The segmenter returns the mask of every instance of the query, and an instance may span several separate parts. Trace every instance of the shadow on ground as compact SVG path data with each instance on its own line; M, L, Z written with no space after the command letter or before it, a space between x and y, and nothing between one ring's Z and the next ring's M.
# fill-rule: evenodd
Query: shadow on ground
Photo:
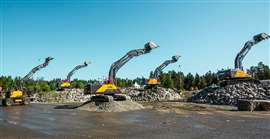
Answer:
M81 104L73 104L59 105L54 107L54 109L75 109L83 106L92 102L93 101L88 101L86 102L85 102Z

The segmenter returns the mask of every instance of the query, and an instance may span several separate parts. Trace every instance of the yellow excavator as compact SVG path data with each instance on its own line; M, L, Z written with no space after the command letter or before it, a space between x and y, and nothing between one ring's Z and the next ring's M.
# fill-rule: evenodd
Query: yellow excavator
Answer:
M270 37L268 34L264 33L260 33L260 34L254 36L253 39L250 40L246 42L244 46L241 50L237 55L235 59L235 68L233 69L224 70L218 71L217 75L223 86L228 84L232 84L236 82L243 81L256 81L252 79L251 75L250 75L245 71L244 71L242 63L243 60L252 47L261 41L269 39Z
M65 80L61 83L60 88L59 90L63 90L67 88L70 88L71 84L71 78L74 74L74 73L80 69L87 67L91 62L89 61L85 61L82 65L78 65L68 73L66 80Z
M135 57L145 54L150 53L152 49L159 47L158 45L152 42L147 42L149 43L146 43L144 48L142 49L137 49L129 51L128 53L117 61L112 64L109 72L109 76L107 81L100 85L101 84L90 84L86 85L84 90L84 94L93 94L95 95L91 97L91 101L105 102L109 102L114 100L117 101L122 101L128 99L128 97L121 92L119 88L116 84L116 74L120 68L124 65L130 60Z
M44 63L35 67L24 77L20 80L20 85L14 89L6 91L7 92L2 92L1 95L2 105L5 106L20 105L24 105L29 104L30 100L28 94L26 90L23 86L24 82L32 77L35 73L41 69L46 67L53 58L49 57L47 57Z
M159 77L163 69L167 67L169 64L176 63L179 59L182 56L178 55L174 55L176 56L171 56L173 57L169 60L164 61L161 65L156 68L153 74L150 78L150 79L146 81L146 84L145 89L149 89L157 87L160 83Z

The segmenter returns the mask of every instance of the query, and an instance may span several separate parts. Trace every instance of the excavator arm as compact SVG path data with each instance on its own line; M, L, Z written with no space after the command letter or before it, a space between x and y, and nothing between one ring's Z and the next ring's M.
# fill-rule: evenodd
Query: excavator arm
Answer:
M155 69L153 76L153 78L156 78L157 79L161 73L164 68L165 68L170 64L177 62L178 60L181 56L177 55L176 55L174 56L173 56L171 60L167 60L164 62L159 66Z
M68 73L67 78L66 80L69 81L70 81L70 80L72 76L73 74L74 76L74 73L80 69L81 69L88 66L90 63L90 62L85 61L84 64L76 66L73 70Z
M30 79L35 73L43 68L46 68L44 67L48 66L49 62L55 58L49 57L48 57L46 58L44 63L37 66L32 69L27 75L22 78L22 82L23 81Z
M152 42L149 42L145 44L145 48L143 49L138 49L129 51L128 53L117 61L112 64L110 69L109 74L108 83L113 83L115 82L115 78L118 71L118 70L130 60L135 57L138 56L148 53L153 49L159 47L159 46Z
M252 47L253 46L260 42L269 38L270 38L270 36L268 34L264 33L260 33L260 34L254 36L252 40L247 41L244 46L241 50L237 55L235 59L235 69L239 69L243 70L243 67L242 62L245 57Z
M152 42L149 42L145 44L144 49L137 49L129 51L128 53L117 61L112 64L109 73L108 81L100 85L93 85L89 84L85 86L84 93L85 94L95 94L95 95L91 97L91 101L98 102L109 102L114 100L116 101L120 101L127 100L128 98L128 96L124 95L121 91L115 84L115 78L118 70L130 60L135 57L138 56L148 53L153 49L157 48L159 46Z

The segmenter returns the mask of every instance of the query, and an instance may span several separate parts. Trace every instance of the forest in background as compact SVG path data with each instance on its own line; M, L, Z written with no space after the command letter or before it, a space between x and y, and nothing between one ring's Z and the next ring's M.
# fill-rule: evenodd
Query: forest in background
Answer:
M180 91L190 91L195 90L202 89L213 84L217 84L218 82L217 76L215 72L208 72L203 75L195 74L195 75L190 73L186 74L180 71L171 70L160 75L161 87L170 88L176 89ZM27 91L36 93L53 91L58 89L62 79L56 79L49 81L47 81L41 78L36 80L30 79L24 82L23 86ZM254 79L263 80L270 79L270 71L269 67L261 62L259 62L257 66L253 66L248 69L248 73L252 75ZM19 88L20 84L20 77L13 78L10 76L0 76L0 86L5 90L11 90L15 88ZM120 87L131 87L135 82L140 85L144 85L147 78L141 78L137 78L132 80L128 79L117 78L117 85ZM90 81L75 79L71 83L71 88L83 89L86 84L93 82L99 82L96 80L88 80Z

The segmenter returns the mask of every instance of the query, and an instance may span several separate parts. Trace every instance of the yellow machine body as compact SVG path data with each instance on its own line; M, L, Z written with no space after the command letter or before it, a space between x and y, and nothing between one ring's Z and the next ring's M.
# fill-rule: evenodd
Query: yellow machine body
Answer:
M118 87L114 84L110 83L106 83L102 85L96 92L98 94L113 93L115 93L118 89Z
M71 85L71 83L67 81L63 82L60 86L62 88L69 88Z
M23 91L19 90L16 90L12 92L11 91L10 96L5 96L8 94L4 94L1 99L2 99L2 105L5 106L20 105L22 105L29 104L30 100L25 94Z
M159 85L160 83L161 82L157 79L155 78L151 78L147 81L147 85Z
M232 78L251 78L251 74L250 76L247 72L240 69L236 69L236 70L232 72Z
M15 90L17 91L13 91L11 94L10 98L16 98L23 97L23 92L19 90Z

